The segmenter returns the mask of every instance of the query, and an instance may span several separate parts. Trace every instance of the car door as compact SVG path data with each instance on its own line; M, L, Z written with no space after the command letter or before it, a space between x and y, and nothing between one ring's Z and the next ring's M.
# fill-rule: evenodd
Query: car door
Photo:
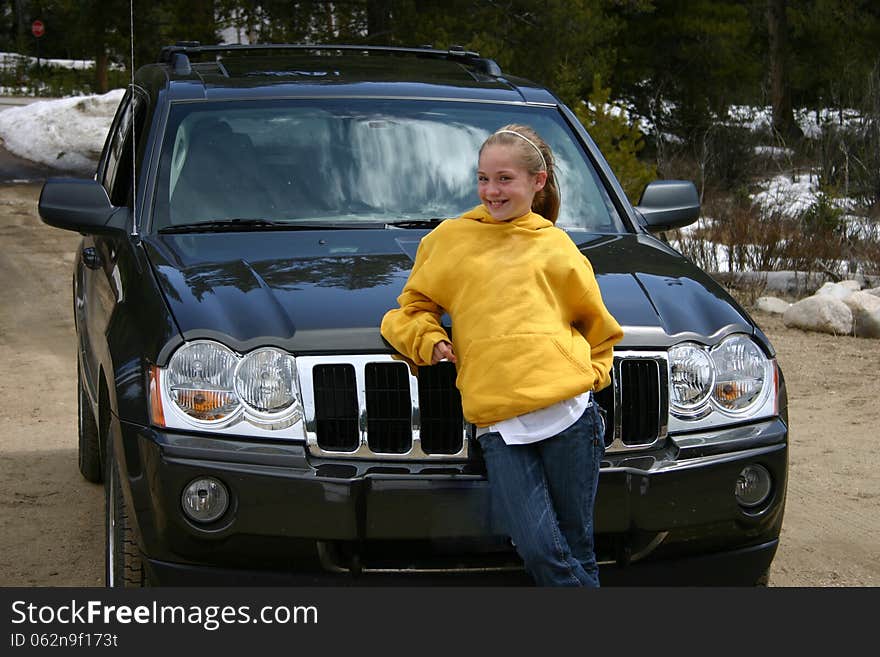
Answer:
M75 303L86 382L94 399L102 359L109 356L106 341L107 328L115 308L123 299L117 264L120 249L126 244L117 237L94 235L83 238L76 271ZM133 206L133 149L142 138L146 101L142 95L129 90L122 99L108 135L96 175L106 191L112 204L117 207Z

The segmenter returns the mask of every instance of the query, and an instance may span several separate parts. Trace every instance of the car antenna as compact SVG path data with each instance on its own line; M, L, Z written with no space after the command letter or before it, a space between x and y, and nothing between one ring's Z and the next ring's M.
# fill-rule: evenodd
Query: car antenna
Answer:
M134 98L135 90L135 73L134 68L135 64L134 55L134 17L133 0L130 0L130 55L131 77L131 89L132 99L129 105L132 113L131 134L132 168L132 237L138 237L137 213L137 189L136 166L136 122L134 114L135 110Z

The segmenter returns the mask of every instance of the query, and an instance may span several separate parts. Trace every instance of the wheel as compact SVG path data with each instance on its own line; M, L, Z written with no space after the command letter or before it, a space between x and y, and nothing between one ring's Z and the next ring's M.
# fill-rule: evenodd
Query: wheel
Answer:
M108 475L105 482L105 586L112 588L140 588L148 585L140 551L134 537L134 533L129 521L130 512L121 490L119 470L110 446L108 450L107 465Z
M79 469L83 477L88 481L99 484L103 479L98 425L83 384L81 369L78 361L77 366L78 419L78 453Z

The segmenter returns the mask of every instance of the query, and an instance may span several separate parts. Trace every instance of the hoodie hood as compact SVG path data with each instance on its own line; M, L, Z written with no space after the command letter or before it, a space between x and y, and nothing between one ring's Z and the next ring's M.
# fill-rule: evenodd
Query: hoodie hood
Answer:
M484 204L480 204L471 210L463 214L461 218L473 220L488 224L505 224L528 230L538 230L553 227L554 224L540 215L533 212L528 213L512 219L503 221L493 218Z

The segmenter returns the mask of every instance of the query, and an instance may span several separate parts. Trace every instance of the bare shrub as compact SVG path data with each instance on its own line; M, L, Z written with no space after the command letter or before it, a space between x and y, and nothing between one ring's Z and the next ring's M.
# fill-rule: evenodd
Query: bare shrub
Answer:
M820 124L821 131L818 137L803 141L803 153L811 162L817 173L821 184L831 194L853 199L861 210L868 210L880 204L880 62L866 78L863 97L855 110L841 110L836 118L829 115L822 116Z
M777 134L759 132L743 123L721 121L683 140L657 138L656 153L660 177L689 179L697 182L704 215L696 224L665 235L670 244L703 269L713 273L784 271L801 272L807 281L880 276L880 62L866 81L864 98L857 110L840 110L835 116L815 111L821 132L787 143ZM754 202L748 191L758 182L775 176L779 177L760 194L760 203ZM743 283L727 276L725 283L732 286ZM765 146L768 138L773 138L773 147ZM813 191L817 182L821 191L816 195Z
M699 266L712 272L761 271L780 269L785 247L794 232L794 228L779 215L763 215L754 208L748 199L741 195L726 195L716 194L704 204L704 210L711 220L704 219L697 226L686 231L676 231L672 238L677 248Z
M691 153L682 145L668 140L658 139L656 143L657 149L657 166L658 176L663 179L679 179L696 181L701 179L700 170Z
M717 274L714 276L737 301L742 305L748 307L754 306L759 298L764 295L767 288L767 275L754 277L745 275L741 272L727 272L729 273Z
M703 270L710 272L717 272L722 270L719 264L718 251L710 241L702 235L697 233L682 234L678 231L672 231L669 241L677 250Z
M772 161L759 151L762 136L745 127L719 122L710 125L687 140L678 141L658 139L656 143L657 151L657 171L661 178L694 180L697 184L701 199L705 199L718 192L722 193L745 186L757 175L764 175L772 170Z
M851 246L851 256L853 260L861 265L861 273L868 277L875 278L880 277L880 236L877 235L878 231L875 223L874 236L863 237L855 239Z
M715 195L704 204L705 216L695 226L669 233L670 243L696 264L707 271L731 274L749 271L798 271L808 275L818 273L831 280L840 280L858 275L880 275L880 231L870 219L862 222L847 219L843 210L826 195L820 193L812 204L796 216L791 216L779 210L786 205L782 202L772 210L765 210L753 204L743 195ZM725 285L735 288L744 286L735 276L724 276ZM746 290L746 296L753 296L752 291Z
M702 171L702 178L707 189L737 190L744 187L758 176L763 176L774 171L776 167L772 157L768 158L760 146L765 139L762 134L745 127L720 123L714 125L704 133L697 152Z
M842 190L844 196L855 198L863 208L872 208L880 204L880 59L867 77L864 96L861 103L858 121L845 132L840 145L841 157L844 167L844 186Z

